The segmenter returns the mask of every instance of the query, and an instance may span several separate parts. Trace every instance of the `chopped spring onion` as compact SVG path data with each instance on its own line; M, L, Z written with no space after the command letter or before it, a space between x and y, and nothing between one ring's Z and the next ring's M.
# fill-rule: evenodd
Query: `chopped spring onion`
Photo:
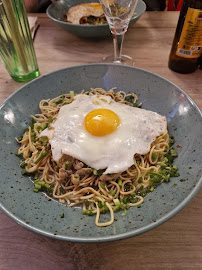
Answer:
M128 213L127 212L126 208L123 209L124 211L125 212L120 215L124 216Z
M115 206L120 207L121 204L118 198L114 199L113 199Z
M42 158L46 156L49 152L50 151L48 151L41 153L41 154L37 160L36 159L35 164L38 164L40 162Z
M143 181L142 177L141 176L138 180L138 183L142 183Z
M21 172L22 175L25 175L29 173L25 170L27 169L23 169Z
M108 192L113 196L115 196L115 191L111 190Z
M42 123L40 126L40 128L42 131L48 127L48 123Z
M39 189L41 189L41 185L39 185L38 183L34 185L35 189L41 190Z
M45 147L47 145L48 141L48 140L47 136L42 136L40 137L40 141Z
M105 186L101 181L100 185L102 189L105 189Z
M23 138L23 136L19 136L21 137L18 137L18 141L21 141Z
M106 202L104 202L104 210L107 211L109 210L108 205L107 207Z
M59 189L62 194L65 194L66 193L65 189L61 186Z
M70 163L70 161L66 161L65 166L66 171L67 170Z
M157 158L157 156L156 152L153 152L152 155L152 159L156 160L155 159Z
M168 158L166 157L164 157L164 162L167 163L168 162Z
M133 95L129 95L125 97L125 101L132 103L134 102L134 98Z
M25 161L23 161L20 163L20 167L24 169L27 164L26 165Z
M98 201L98 207L101 208L103 207L103 205L101 201Z
M53 122L53 119L51 118L49 118L48 123L49 124Z
M32 130L34 127L34 123L35 125L36 121L33 117L32 120L32 121L30 126Z
M89 217L90 216L93 216L94 214L92 209L91 208L88 212Z
M129 202L129 197L127 196L125 196L122 201L125 205L126 204Z
M163 162L161 162L160 166L162 167L166 167L167 165Z
M73 91L71 91L69 92L71 97L73 97L75 94L75 92Z
M44 188L48 190L50 187L50 185L46 183L45 182L40 180L41 179L36 179L34 182L34 190L32 191L36 192L40 191L44 191Z
M34 177L35 180L39 179L38 178L39 173L40 172L36 171Z
M93 172L94 175L98 175L99 176L103 174L104 170L98 170L94 169Z
M150 189L151 193L152 192L154 191L154 187L153 185Z
M122 187L122 180L120 179L119 178L118 183L119 187Z
M178 155L175 149L173 148L171 148L170 151L172 157L177 157Z

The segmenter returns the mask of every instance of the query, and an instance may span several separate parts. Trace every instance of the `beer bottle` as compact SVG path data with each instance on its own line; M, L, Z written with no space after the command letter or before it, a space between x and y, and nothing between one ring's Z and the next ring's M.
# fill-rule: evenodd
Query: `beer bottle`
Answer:
M198 58L200 57L202 50L202 0L184 0L182 4L181 10L176 30L171 50L169 58L169 61L168 65L170 69L176 72L187 74L193 72L197 69L198 65Z
M202 54L199 59L199 66L202 71Z

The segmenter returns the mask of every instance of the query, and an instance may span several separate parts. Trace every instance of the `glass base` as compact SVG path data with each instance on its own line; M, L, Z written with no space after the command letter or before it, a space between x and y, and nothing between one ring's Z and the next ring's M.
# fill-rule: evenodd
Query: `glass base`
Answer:
M99 62L105 63L109 63L120 64L125 65L134 66L135 64L133 60L130 56L125 55L121 55L121 59L115 60L113 55L105 57Z
M16 76L12 75L11 76L12 79L18 82L27 82L32 80L39 76L39 71L37 70L27 75L21 75L17 76L16 74Z

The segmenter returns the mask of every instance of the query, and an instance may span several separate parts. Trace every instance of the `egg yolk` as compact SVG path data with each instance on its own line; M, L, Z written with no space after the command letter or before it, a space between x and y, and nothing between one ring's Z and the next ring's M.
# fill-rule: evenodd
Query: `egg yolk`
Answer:
M117 115L112 111L107 109L96 109L87 114L85 118L85 127L88 132L95 136L103 136L112 133L119 125L119 119Z
M89 5L94 8L97 9L98 9L102 10L102 6L98 3L90 3Z

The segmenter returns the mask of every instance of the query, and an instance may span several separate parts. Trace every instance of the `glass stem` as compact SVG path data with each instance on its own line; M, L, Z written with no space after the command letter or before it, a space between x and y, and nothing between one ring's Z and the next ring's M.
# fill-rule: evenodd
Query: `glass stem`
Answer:
M114 63L118 63L116 62L120 63L121 61L122 45L123 44L124 34L116 35L118 34L113 34L114 51Z

